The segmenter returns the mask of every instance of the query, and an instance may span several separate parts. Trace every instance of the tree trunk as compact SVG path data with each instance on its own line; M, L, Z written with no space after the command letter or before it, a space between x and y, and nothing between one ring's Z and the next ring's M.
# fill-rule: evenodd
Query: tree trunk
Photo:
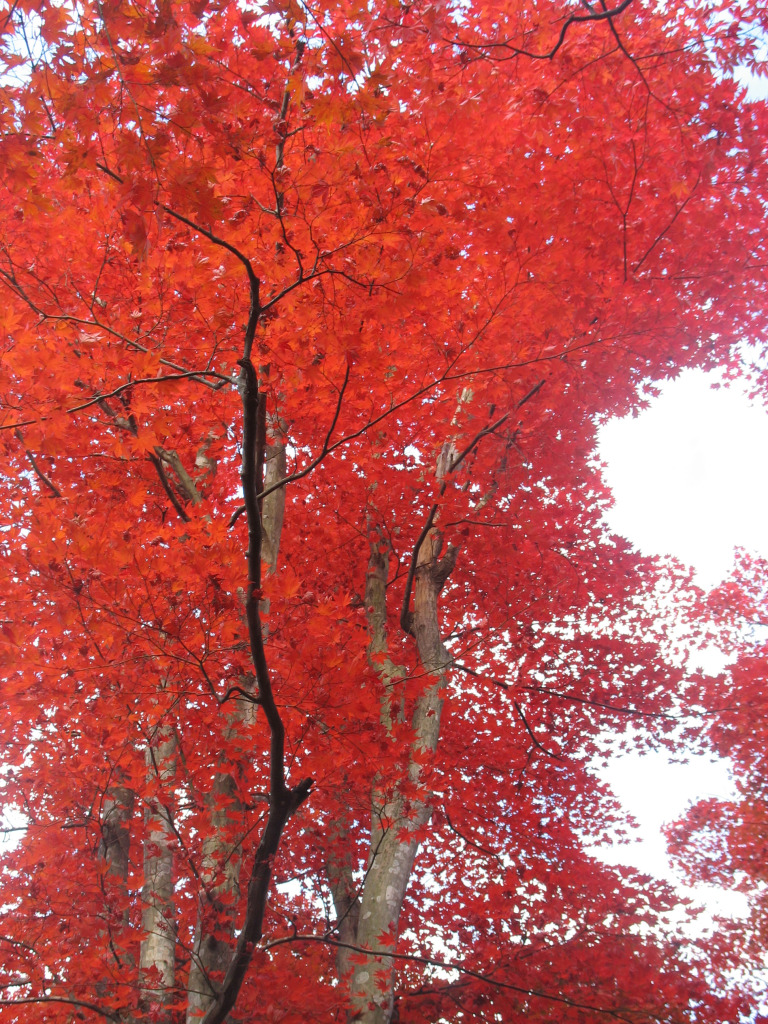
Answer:
M326 866L326 870L336 913L336 930L340 942L349 945L356 945L359 919L359 907L357 887L354 877L354 864L349 842L352 826L350 821L343 822L337 821L330 827L330 852ZM338 978L347 985L351 979L353 969L352 950L341 946L337 949L336 964Z
M239 797L235 778L231 771L219 770L206 801L210 813L208 835L203 845L202 881L206 888L200 892L193 957L188 978L187 1024L199 1022L216 998L218 981L224 976L232 957L232 941L235 931L243 852L240 848L246 810ZM278 487L265 497L261 504L262 527L262 556L268 574L276 569L285 508L285 487ZM279 426L274 426L270 435L277 441L266 449L263 489L267 490L286 476L285 444L279 433ZM234 700L229 711L227 732L230 733L254 723L256 707L244 698ZM252 679L249 684L242 687L250 692L253 683Z
M119 970L135 964L135 953L130 925L128 877L129 872L131 828L135 801L134 790L119 783L108 788L103 799L101 815L101 840L97 854L102 862L98 869L103 871L102 885L105 901L104 917L105 925L104 941L114 966ZM101 998L109 994L110 980L106 975L96 985L96 995Z
M276 570L285 509L285 486L272 490L262 501L262 558L268 574ZM266 451L263 489L267 491L287 475L286 446L282 435L280 421L274 416L270 432L272 442Z
M148 745L146 757L152 788L156 794L149 799L145 812L144 868L142 927L144 936L140 948L141 1005L143 1012L151 1012L158 1024L170 1024L172 1013L170 1006L174 996L176 938L174 922L173 901L174 832L172 826L172 788L176 765L176 743L172 724L159 724Z
M106 864L108 875L125 890L128 875L130 846L130 830L135 798L134 791L127 786L118 785L108 788L103 804L101 829L102 837L99 852Z
M427 824L431 816L430 795L426 790L419 799L404 800L400 787L390 788L388 798L382 798L383 790L374 792L368 869L358 912L356 945L375 949L396 944L401 909L418 848L418 840L407 836ZM449 546L443 558L439 558L442 542L440 532L433 528L428 533L419 549L414 578L414 608L411 623L423 668L431 679L418 701L412 719L413 737L407 771L409 785L419 785L421 754L437 749L444 690L451 658L441 640L438 619L438 596L455 564L458 551ZM394 1007L395 962L391 956L370 956L361 964L356 962L350 981L351 1005L350 1020L363 1024L391 1024ZM366 594L372 635L371 652L379 657L387 647L384 634L386 562L373 545ZM388 706L382 716L386 725L391 711L389 689L397 670L386 657L376 662L385 683L385 697Z
M201 876L206 888L200 895L193 959L190 968L188 983L187 1022L193 1024L199 1021L215 998L216 990L215 986L227 969L231 955L231 941L235 928L242 854L239 848L241 836L236 831L243 823L244 809L238 796L235 781L231 773L219 772L215 777L211 792L206 799L210 812L210 832L203 845L203 860ZM233 831L238 836L233 842Z

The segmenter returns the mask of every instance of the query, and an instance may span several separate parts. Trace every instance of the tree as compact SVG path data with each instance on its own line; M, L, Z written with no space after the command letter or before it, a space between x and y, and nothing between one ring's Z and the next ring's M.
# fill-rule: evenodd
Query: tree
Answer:
M765 113L739 96L731 71L759 46L760 10L584 4L275 3L250 7L199 0L143 6L115 0L69 5L14 3L5 16L2 166L3 398L3 801L27 816L20 844L3 856L2 999L8 1021L104 1019L119 1021L366 1021L737 1019L740 996L710 983L719 962L683 948L667 917L674 896L647 879L600 864L589 848L620 825L621 813L590 769L617 742L649 742L675 728L699 682L679 669L649 598L661 576L601 525L607 497L592 453L599 420L632 407L646 380L732 359L733 343L764 330Z
M732 658L716 685L710 687L706 737L713 751L728 762L735 794L729 800L702 799L668 829L669 847L693 882L717 885L743 894L747 910L738 920L730 943L741 969L748 972L754 990L764 989L766 949L768 945L768 901L765 888L766 874L765 844L768 827L765 808L766 780L764 768L766 729L765 701L766 645L766 562L742 553L732 575L709 595L709 613L720 630L719 644Z

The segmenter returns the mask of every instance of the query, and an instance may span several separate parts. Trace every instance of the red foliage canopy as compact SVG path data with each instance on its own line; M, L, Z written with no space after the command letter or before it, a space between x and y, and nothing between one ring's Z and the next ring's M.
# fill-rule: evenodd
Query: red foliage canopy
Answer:
M631 406L643 381L730 359L733 343L765 330L766 111L739 98L731 73L759 44L763 6L597 3L270 0L267 4L108 0L67 5L19 0L4 16L0 221L2 369L2 800L27 816L21 844L3 854L0 995L4 1022L67 1021L98 1015L113 1021L451 1021L736 1020L739 998L712 982L722 961L681 947L666 919L672 896L647 879L602 865L588 850L621 816L589 767L630 722L640 743L674 725L700 684L664 658L668 640L648 600L658 576L601 525L607 497L592 455L599 420Z

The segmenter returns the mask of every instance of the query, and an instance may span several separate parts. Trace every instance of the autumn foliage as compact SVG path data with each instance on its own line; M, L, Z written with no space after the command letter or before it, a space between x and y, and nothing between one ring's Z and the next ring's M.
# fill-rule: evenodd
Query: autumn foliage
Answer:
M765 27L763 5L533 2L185 2L20 2L5 6L0 157L2 685L0 801L23 817L20 841L1 853L0 1000L3 1021L239 1022L734 1021L746 1009L728 948L682 946L664 886L599 861L593 846L622 826L620 809L595 777L594 763L621 743L680 742L706 681L686 671L652 602L660 571L607 532L601 517L609 499L593 456L597 424L636 405L643 384L691 365L734 364L734 345L765 330L766 114L734 85L734 67L751 65Z

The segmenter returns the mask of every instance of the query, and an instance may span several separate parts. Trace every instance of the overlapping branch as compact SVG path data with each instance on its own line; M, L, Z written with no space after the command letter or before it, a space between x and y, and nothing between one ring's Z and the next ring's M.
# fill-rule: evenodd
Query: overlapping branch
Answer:
M493 42L486 42L475 43L460 39L451 39L446 41L465 50L474 50L486 57L501 49L507 55L496 60L507 60L517 56L526 57L533 60L551 60L561 48L571 27L578 24L607 21L610 25L615 18L630 6L633 0L622 0L613 8L594 9L586 1L582 0L587 13L571 15L564 21L557 39L549 51L537 52L515 46L508 40Z
M628 1024L635 1024L636 1018L627 1016L609 1008L568 999L567 997L537 989L516 985L485 973L472 970L459 963L416 954L396 952L391 948L377 950L342 942L325 935L294 934L277 939L265 945L264 950L271 950L286 944L315 943L341 948L370 957L379 957L436 967L444 970L453 971L493 987L515 992L524 995L582 1010L588 1010ZM655 1015L647 1015L655 1020L659 1018Z

